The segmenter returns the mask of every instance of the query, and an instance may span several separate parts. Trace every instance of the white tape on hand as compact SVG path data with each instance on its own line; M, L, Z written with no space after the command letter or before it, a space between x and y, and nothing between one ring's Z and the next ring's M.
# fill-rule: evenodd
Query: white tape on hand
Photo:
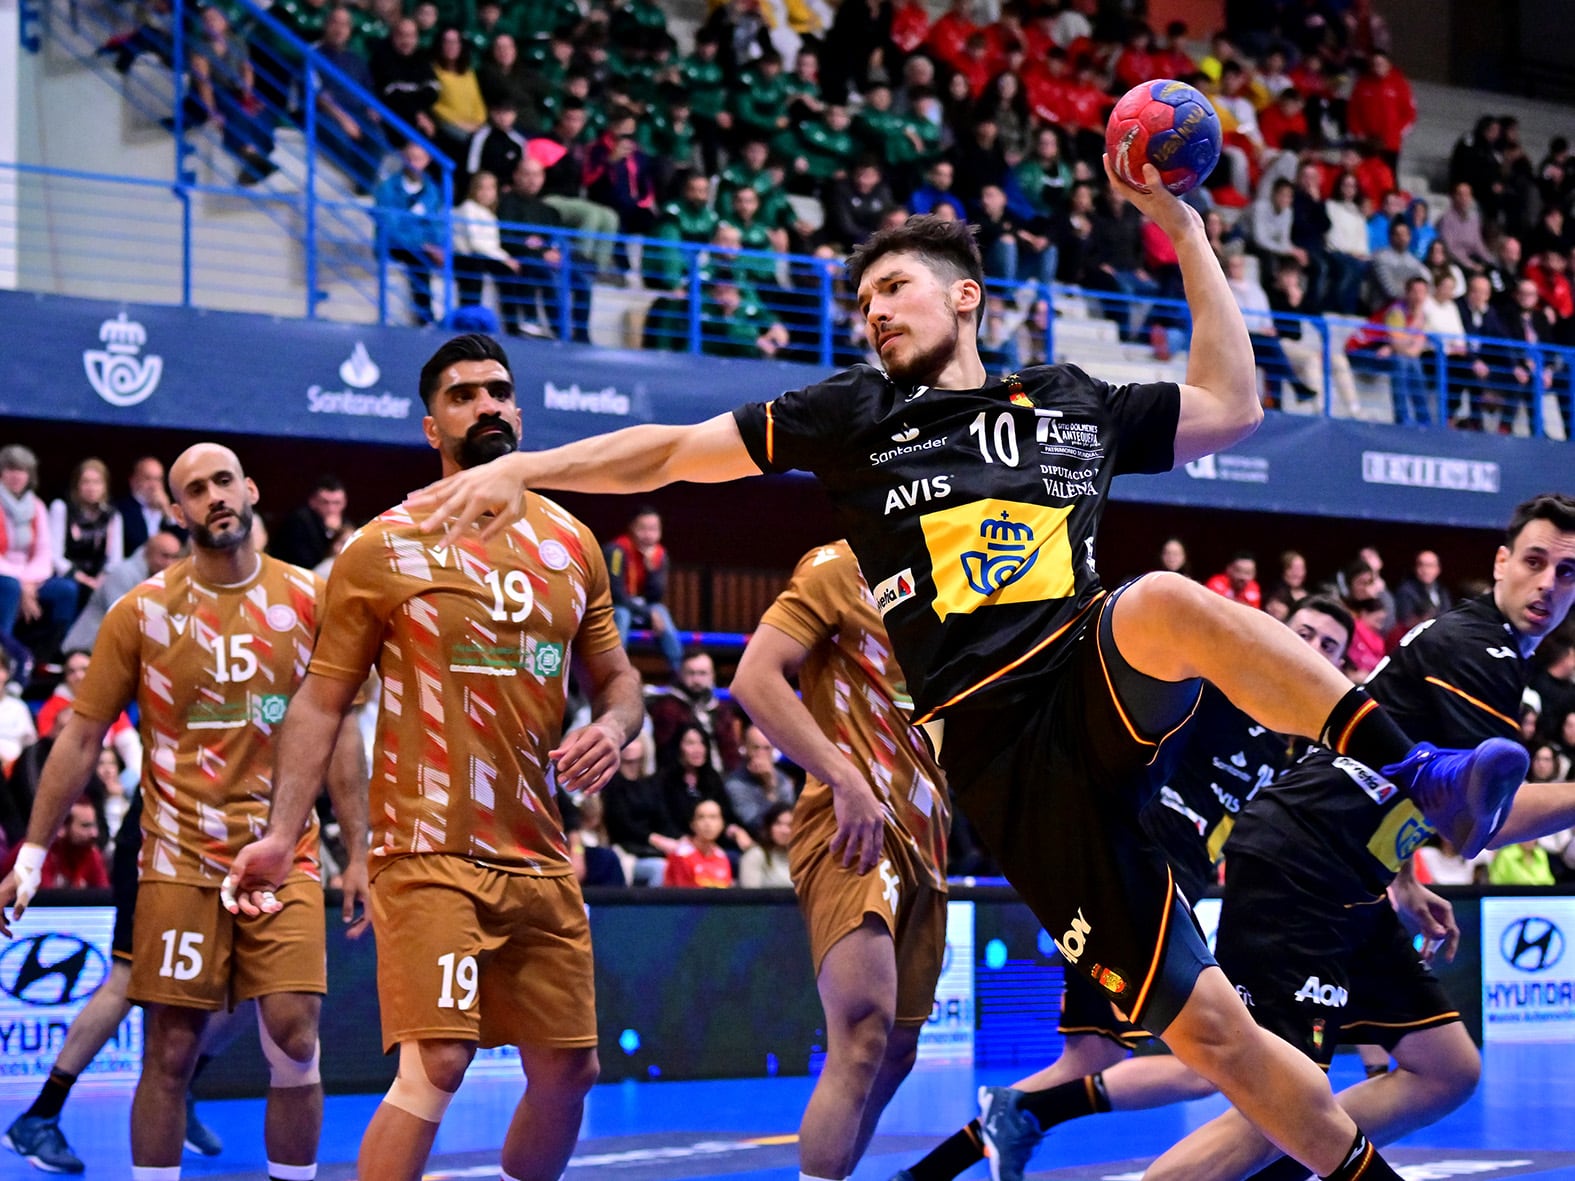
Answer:
M16 889L14 909L25 910L41 886L43 865L48 851L41 844L25 843L20 846L13 867Z
M238 905L235 892L238 881L233 874L225 877L221 884L220 891L221 903L229 913L234 914L238 912Z

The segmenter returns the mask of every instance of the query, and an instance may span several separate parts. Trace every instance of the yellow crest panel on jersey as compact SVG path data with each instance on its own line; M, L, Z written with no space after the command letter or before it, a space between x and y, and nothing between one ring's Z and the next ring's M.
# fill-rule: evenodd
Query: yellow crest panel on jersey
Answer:
M931 561L936 592L933 607L941 620L952 614L968 614L986 605L1032 602L1067 598L1076 592L1066 523L1073 507L1054 507L988 498L926 515L920 520Z

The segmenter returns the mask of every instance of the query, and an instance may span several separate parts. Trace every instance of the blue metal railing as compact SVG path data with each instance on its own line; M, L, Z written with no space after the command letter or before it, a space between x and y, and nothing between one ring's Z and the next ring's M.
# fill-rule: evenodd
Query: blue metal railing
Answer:
M388 307L373 242L376 224L369 204L358 191L384 170L388 148L381 130L361 143L324 131L317 101L326 91L347 105L377 113L367 124L424 145L433 155L440 221L454 201L453 167L424 137L251 0L225 0L237 19L232 31L249 46L255 82L249 94L228 91L215 79L216 110L208 111L192 81L190 65L199 47L196 3L176 0L166 29L146 25L127 30L120 9L90 1L58 3L47 12L49 41L121 88L128 105L150 121L162 121L176 139L171 194L181 207L181 231L187 243L200 234L197 196L235 199L266 216L298 251L305 292L299 314L315 316L333 283L348 297L333 313L350 319L372 311L381 321L399 317L405 309ZM435 279L442 299L453 302L447 231L438 240L446 254ZM198 184L194 155L221 177L235 166L238 184ZM281 131L300 134L299 143L276 137ZM187 289L181 302L196 298Z

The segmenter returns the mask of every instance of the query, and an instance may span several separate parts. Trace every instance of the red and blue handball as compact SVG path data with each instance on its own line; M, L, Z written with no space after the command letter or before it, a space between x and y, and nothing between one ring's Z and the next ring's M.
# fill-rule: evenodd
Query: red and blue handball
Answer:
M1161 79L1145 82L1131 89L1116 103L1106 128L1106 150L1117 177L1143 192L1149 191L1143 180L1143 165L1152 162L1168 191L1179 196L1196 187L1211 173L1221 154L1221 125L1215 109L1203 93L1182 81Z

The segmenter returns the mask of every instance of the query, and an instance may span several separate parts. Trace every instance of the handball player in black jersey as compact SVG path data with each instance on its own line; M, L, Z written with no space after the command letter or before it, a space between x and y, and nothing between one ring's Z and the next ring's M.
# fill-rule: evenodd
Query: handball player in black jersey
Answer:
M1271 730L1317 738L1372 766L1404 765L1393 776L1434 824L1468 850L1484 845L1527 769L1525 751L1507 742L1464 753L1417 747L1374 703L1269 616L1224 599L1175 574L1154 573L1107 593L1097 578L1097 525L1112 478L1126 472L1159 472L1234 444L1261 422L1252 351L1244 323L1196 213L1166 192L1156 176L1128 197L1175 243L1194 325L1186 382L1113 387L1065 364L989 379L977 353L983 272L970 227L923 216L873 236L848 262L867 336L883 367L856 365L821 382L689 427L638 426L544 452L518 454L438 482L410 499L439 545L493 514L482 535L498 532L519 514L525 488L631 494L677 481L718 482L797 468L815 473L828 492L881 611L918 711L958 804L1070 964L1096 981L1128 1018L1161 1036L1179 1058L1220 1088L1284 1151L1330 1177L1392 1178L1309 1060L1258 1027L1204 945L1166 865L1146 852L1136 814L1166 776L1173 737L1187 726L1205 678ZM882 828L879 812L851 805L840 813L851 861Z
M1480 1073L1480 1057L1452 1003L1417 953L1384 896L1392 881L1397 902L1416 888L1408 859L1429 832L1422 818L1383 775L1326 749L1315 748L1245 807L1226 846L1226 885L1216 947L1221 966L1249 999L1254 1019L1326 1068L1337 1045L1354 1041L1377 1043L1393 1054L1397 1069L1344 1090L1338 1099L1375 1142L1383 1144L1442 1118L1470 1097ZM1575 498L1550 493L1518 506L1494 560L1494 590L1413 629L1367 682L1372 694L1408 733L1445 745L1468 745L1489 737L1518 735L1518 710L1531 673L1530 658L1539 641L1562 624L1575 601ZM1230 1111L1194 1133L1154 1163L1146 1177L1161 1181L1228 1181L1250 1176L1277 1153L1237 1112ZM1499 847L1561 830L1575 823L1575 784L1527 784L1491 844ZM1263 1181L1302 1180L1307 1170L1284 1159L1265 1170Z
M1215 1094L1215 1087L1171 1055L1153 1054L1131 1057L1131 1050L1153 1035L1115 1015L1109 997L1088 978L1071 971L1066 974L1058 1032L1066 1039L1055 1062L1008 1087L980 1087L980 1115L909 1168L897 1172L890 1181L950 1181L987 1156L994 1181L1019 1181L1044 1133L1063 1122L1103 1112L1145 1110ZM1156 850L1169 861L1181 893L1194 904L1215 880L1222 849L1243 806L1290 763L1290 742L1236 709L1212 686L1205 690L1173 775L1141 812L1139 821ZM1350 611L1335 600L1314 596L1304 600L1286 622L1290 630L1336 668L1341 668L1354 624Z

